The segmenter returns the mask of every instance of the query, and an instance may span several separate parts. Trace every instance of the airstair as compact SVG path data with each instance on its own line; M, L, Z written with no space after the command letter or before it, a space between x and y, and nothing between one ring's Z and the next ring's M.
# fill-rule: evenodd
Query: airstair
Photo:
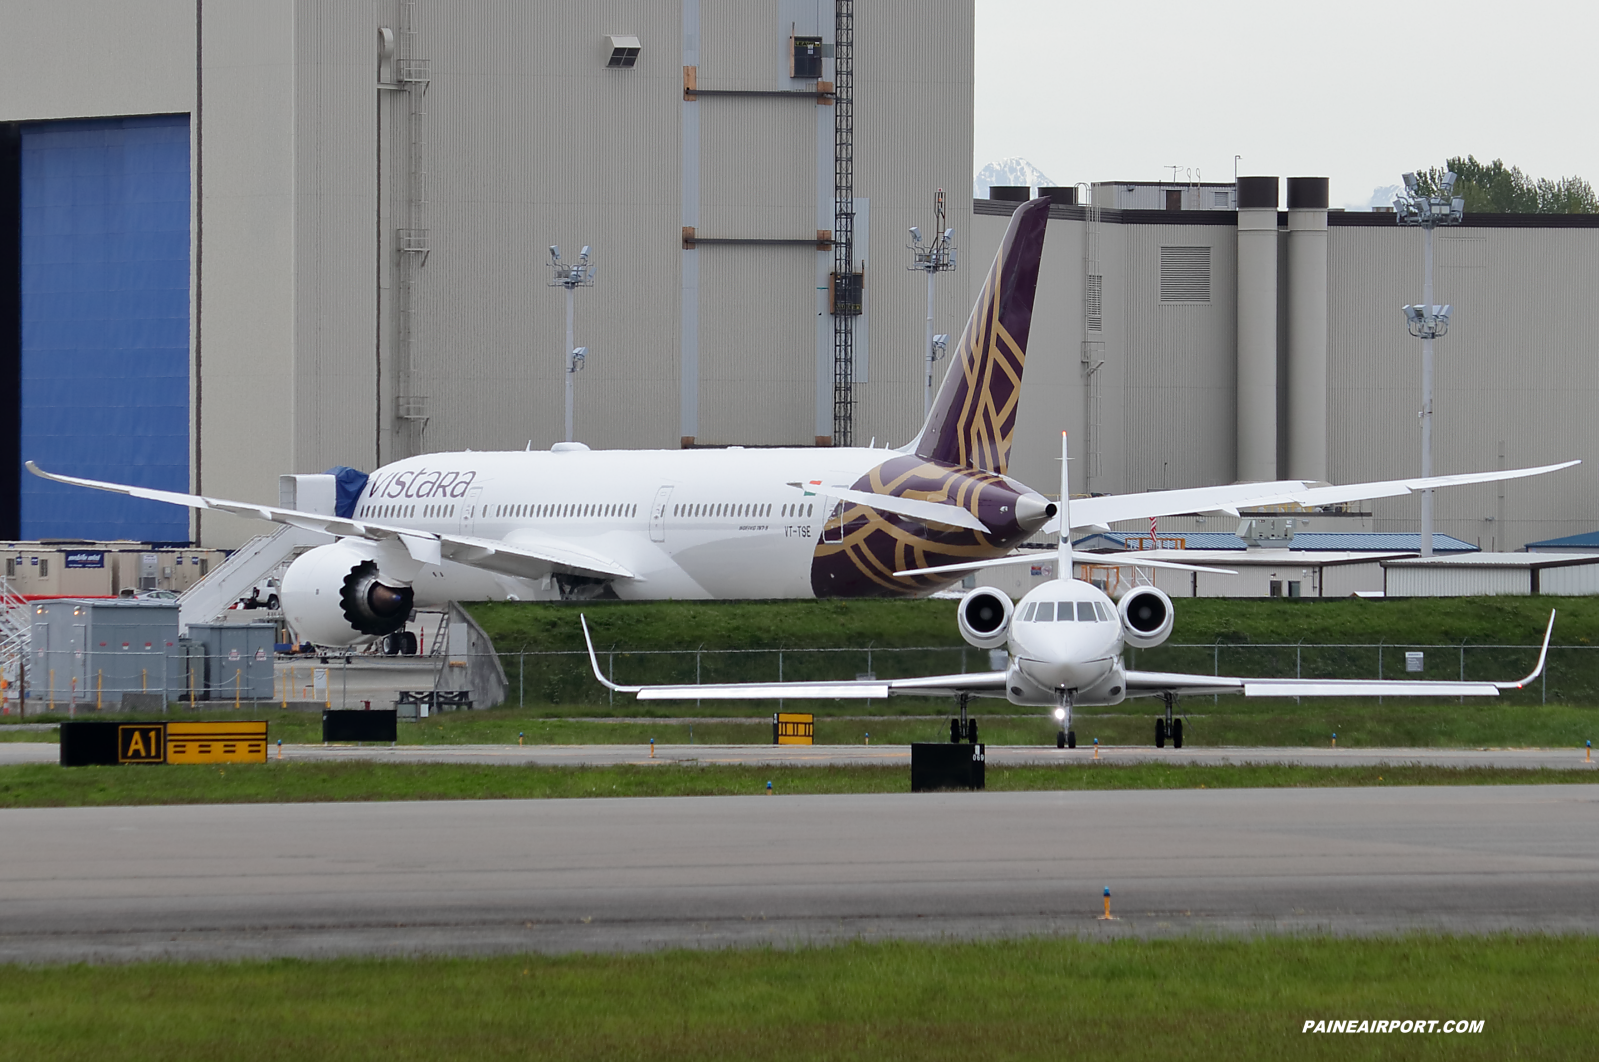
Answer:
M29 645L31 625L27 602L17 594L5 578L0 575L0 676L4 679L5 689L0 702L15 696L21 667Z
M278 568L309 548L332 542L333 536L323 533L285 525L268 535L259 536L238 549L223 563L183 593L178 599L180 632L186 632L189 624L216 621L232 605L249 594L251 588L274 574Z

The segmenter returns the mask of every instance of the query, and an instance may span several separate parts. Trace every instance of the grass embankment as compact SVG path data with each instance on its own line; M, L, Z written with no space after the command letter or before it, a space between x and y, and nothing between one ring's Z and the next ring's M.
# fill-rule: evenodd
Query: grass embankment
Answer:
M908 766L791 767L667 764L596 767L563 767L461 764L303 763L269 761L264 764L93 767L66 769L50 764L0 767L0 808L141 805L680 796L763 795L770 780L775 795L895 793L909 792ZM1233 766L1088 763L1059 766L988 767L985 782L990 792L1450 785L1599 784L1599 771L1396 766L1319 768L1284 765Z
M611 697L590 675L577 614L586 614L604 664L623 683L694 682L720 682L776 679L779 650L851 649L835 653L786 652L782 662L783 679L847 678L870 669L884 678L988 668L985 651L959 648L952 601L867 601L490 603L469 606L501 654L514 692L526 704L620 708L631 698ZM1551 607L1560 609L1553 645L1571 648L1551 653L1548 683L1510 696L1513 703L1599 704L1599 648L1588 652L1599 629L1599 598L1494 598L1428 599L1183 599L1176 602L1176 626L1167 646L1129 653L1129 665L1146 669L1271 676L1405 678L1405 648L1447 646L1427 650L1425 677L1460 678L1459 646L1466 645L1465 678L1515 679L1530 669L1537 653L1529 649L1489 650L1472 646L1537 646ZM897 698L883 714L905 711L925 702ZM1343 649L1326 645L1380 645L1385 649ZM947 647L923 652L900 652L909 647ZM623 714L641 714L628 703Z
M1408 936L1395 939L1122 940L1099 942L1058 939L972 943L860 943L820 948L598 955L30 967L0 967L0 1054L15 1059L301 1058L402 1060L450 1058L852 1059L1101 1058L1122 1060L1331 1058L1570 1059L1592 1054L1593 942L1587 937L1501 936L1478 938ZM1306 1019L1482 1020L1480 1034L1303 1034Z

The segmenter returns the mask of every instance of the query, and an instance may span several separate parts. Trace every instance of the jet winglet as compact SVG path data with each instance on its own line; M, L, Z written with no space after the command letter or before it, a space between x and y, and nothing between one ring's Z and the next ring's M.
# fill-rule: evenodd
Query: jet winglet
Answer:
M1518 682L1510 683L1494 683L1498 688L1503 690L1524 688L1541 675L1544 670L1551 639L1556 610L1552 608L1538 659L1534 670Z
M580 613L580 620L592 669L597 680L609 689L616 692L637 693L645 687L639 686L625 686L616 684L608 679L600 669L590 633L586 623L586 617Z

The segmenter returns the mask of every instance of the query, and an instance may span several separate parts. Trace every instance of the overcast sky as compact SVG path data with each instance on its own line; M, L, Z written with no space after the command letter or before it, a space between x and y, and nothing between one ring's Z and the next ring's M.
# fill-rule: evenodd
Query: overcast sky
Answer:
M1332 206L1364 207L1376 187L1397 184L1401 172L1460 154L1503 159L1535 177L1580 176L1599 184L1599 137L1594 128L1594 54L1599 5L1568 3L1514 5L1474 2L1422 5L1354 2L1314 4L1140 1L1137 5L1026 0L976 0L974 173L985 163L1020 155L1061 185L1094 180L1156 180L1171 176L1171 165L1199 169L1205 181L1231 181L1236 153L1241 174L1329 176Z

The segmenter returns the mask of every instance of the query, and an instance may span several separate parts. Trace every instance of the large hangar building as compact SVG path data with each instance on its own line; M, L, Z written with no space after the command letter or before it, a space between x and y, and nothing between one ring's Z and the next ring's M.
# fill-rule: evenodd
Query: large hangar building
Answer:
M1388 213L1329 210L1327 178L1244 177L1233 210L1207 193L1169 198L1171 209L1090 209L1065 189L1053 206L1037 303L1012 473L1032 485L1058 482L1058 432L1065 427L1073 437L1072 492L1118 493L1281 478L1357 482L1419 476L1420 342L1406 332L1401 305L1421 302L1423 236ZM1584 459L1577 469L1533 479L1442 490L1436 496L1436 530L1491 551L1518 550L1527 542L1590 530L1599 523L1599 435L1594 414L1599 402L1599 216L1468 215L1460 226L1437 230L1435 302L1454 305L1448 336L1437 340L1433 464L1438 475ZM1420 504L1414 496L1358 505L1310 520L1309 531L1416 531ZM1017 203L979 199L973 223L973 261L992 254ZM1162 520L1161 532L1232 531L1239 521L1213 517Z
M930 225L935 189L952 189L947 220L961 249L970 241L973 0L848 4L850 20L811 0L616 0L584 5L454 0L378 0L369 3L68 0L49 4L0 2L0 286L11 293L0 305L0 394L22 384L0 455L0 538L128 538L238 545L260 531L229 517L70 491L17 471L25 458L71 473L246 499L275 500L279 473L362 467L433 449L546 447L564 437L565 301L548 268L552 243L569 263L590 245L597 283L576 293L576 342L589 351L576 385L575 436L595 448L829 444L835 435L835 323L829 308L840 157L847 161L853 268L867 277L851 335L853 432L858 442L905 440L921 421L925 288L905 273L906 228ZM969 302L965 275L939 285L940 330L959 330ZM837 34L844 25L850 78L840 84Z
M933 191L945 188L960 268L938 279L935 331L958 333L1014 202L972 199L973 0L820 4L795 0L615 0L583 6L452 0L227 4L209 0L0 2L0 402L0 540L66 537L238 546L261 530L236 519L67 489L20 473L24 458L69 473L245 499L276 500L278 474L375 465L423 450L546 447L564 437L565 298L550 285L550 244L569 262L590 245L597 283L576 293L576 341L590 352L576 381L575 437L597 448L902 443L921 421L925 276L908 270L907 227L930 228ZM1289 476L1340 481L1405 477L1418 471L1419 344L1405 333L1398 306L1420 300L1421 236L1384 215L1329 211L1325 180L1257 178L1226 186L1092 185L1097 210L1060 191L1053 211L1011 472L1046 491L1057 481L1058 429L1074 433L1073 490L1115 492ZM1584 457L1582 469L1537 481L1442 492L1437 530L1490 550L1591 530L1599 521L1595 275L1599 234L1586 217L1472 217L1438 236L1438 301L1455 305L1450 334L1438 344L1435 468L1445 473ZM835 282L846 213L853 224L848 264L865 278L846 351L854 381L841 415ZM1373 531L1415 529L1417 504L1396 500L1334 519Z

